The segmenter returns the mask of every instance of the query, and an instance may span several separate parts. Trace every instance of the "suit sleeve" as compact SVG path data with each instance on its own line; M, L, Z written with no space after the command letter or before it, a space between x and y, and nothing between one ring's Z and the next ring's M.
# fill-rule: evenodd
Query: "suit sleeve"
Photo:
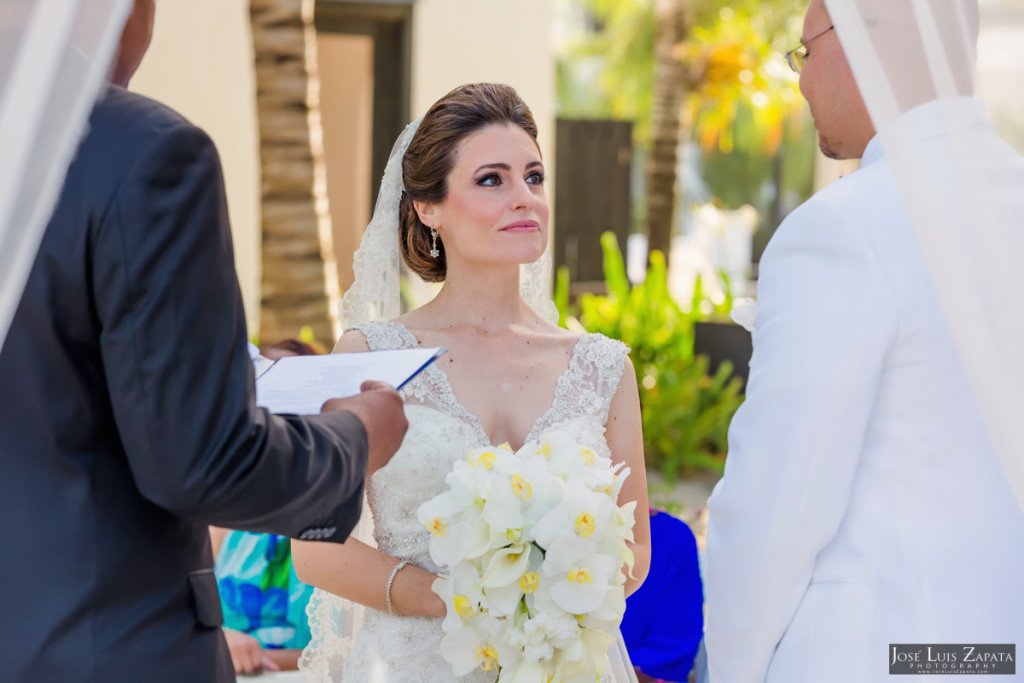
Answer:
M255 406L253 373L247 351L245 320L235 270L220 164L214 146L203 132L185 123L166 126L144 150L118 186L112 202L94 226L94 299L101 328L101 349L116 426L138 488L146 498L180 516L209 524L296 536L308 528L336 529L326 540L343 541L359 516L367 453L367 437L362 423L349 412L303 418L274 416Z
M783 224L762 258L751 368L746 399L730 426L729 451L724 475L709 501L706 643L711 683L764 683L773 656L811 580L817 555L837 533L847 507L887 351L897 330L896 307L890 284L874 249L860 230L826 202L812 200Z

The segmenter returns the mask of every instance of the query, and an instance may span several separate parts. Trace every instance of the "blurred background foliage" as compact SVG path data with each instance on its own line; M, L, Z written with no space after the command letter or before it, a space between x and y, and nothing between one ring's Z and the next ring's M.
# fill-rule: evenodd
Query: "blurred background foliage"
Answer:
M754 112L753 127L739 135L745 143L741 148L761 147L773 152L781 142L786 117L803 108L794 77L781 57L799 35L804 0L672 0L693 18L688 37L675 45L674 57L686 66L680 89L687 91L686 118L681 124L692 127L706 149L720 143L724 152L732 150L738 126L747 125L735 117L740 106L749 105ZM642 146L649 143L655 76L656 0L573 0L584 14L589 29L564 46L558 59L558 114L570 118L614 118L634 121L635 141Z
M558 57L557 106L561 117L626 119L634 123L634 144L646 172L632 230L647 233L651 249L669 252L676 205L686 208L685 189L675 176L678 149L689 140L697 143L700 176L715 205L731 210L749 203L761 214L761 248L786 212L813 190L813 161L816 139L810 117L797 86L797 77L785 66L784 53L798 43L805 0L572 0L585 28L563 44ZM667 30L676 17L670 52L658 51L659 33Z
M625 264L614 234L606 232L602 237L607 294L583 294L573 306L569 304L568 275L564 268L559 273L555 294L561 323L567 327L601 333L629 344L640 392L645 456L648 467L660 470L669 482L700 469L720 474L724 465L728 424L742 401L742 379L733 375L733 367L727 361L710 375L708 357L694 354L695 322L711 317L726 318L733 302L729 298L716 304L706 297L698 282L692 299L684 309L669 294L665 259L661 252L652 252L645 282L631 286L626 274Z
M795 74L786 65L784 53L799 43L806 0L563 0L571 4L579 27L558 50L557 95L560 118L632 120L634 152L633 231L644 233L649 250L646 279L631 285L614 235L602 235L605 292L584 294L570 302L568 274L560 271L555 296L564 325L605 334L629 344L640 390L647 464L672 480L699 470L721 473L726 452L728 424L742 401L742 381L727 361L711 373L708 358L694 353L696 323L710 319L728 321L732 292L712 300L698 278L690 301L672 299L666 258L692 204L707 203L728 211L751 205L758 215L752 250L754 262L782 218L813 191L816 135Z

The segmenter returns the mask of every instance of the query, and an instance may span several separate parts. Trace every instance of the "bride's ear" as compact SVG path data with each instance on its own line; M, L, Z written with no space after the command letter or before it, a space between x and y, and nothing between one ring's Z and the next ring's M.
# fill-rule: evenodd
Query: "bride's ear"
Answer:
M439 211L439 208L436 204L422 201L414 201L413 206L421 222L425 225L429 227L436 225Z

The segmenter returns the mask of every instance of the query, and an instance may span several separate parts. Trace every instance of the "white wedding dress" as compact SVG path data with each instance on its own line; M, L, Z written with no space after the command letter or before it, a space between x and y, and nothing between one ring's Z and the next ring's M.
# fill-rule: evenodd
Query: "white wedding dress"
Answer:
M458 459L464 458L467 450L491 445L479 419L460 404L444 372L434 363L403 389L409 428L402 445L387 466L376 472L367 484L367 496L373 519L373 535L380 550L433 572L440 572L428 552L429 533L416 517L419 505L448 489L444 479ZM319 653L320 666L311 663L313 680L350 683L481 683L494 681L497 673L479 670L458 679L438 650L442 634L440 618L393 617L382 611L366 608L360 624L356 625L354 639L337 639L335 649L347 648L347 652ZM598 334L584 334L574 347L567 370L558 379L551 406L537 420L525 441L533 440L543 432L555 428L572 434L577 440L604 455L610 455L604 433L611 400L618 387L628 349L623 343ZM417 341L408 329L396 322L371 322L357 327L366 337L370 350L417 348ZM635 679L621 643L609 653L614 670L603 680L618 683ZM311 625L315 641L322 626L315 616Z

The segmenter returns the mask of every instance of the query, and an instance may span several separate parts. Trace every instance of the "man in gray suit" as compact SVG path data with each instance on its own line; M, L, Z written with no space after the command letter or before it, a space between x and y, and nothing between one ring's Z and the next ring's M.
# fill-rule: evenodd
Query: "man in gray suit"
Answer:
M210 524L334 542L343 542L360 515L364 476L386 463L401 442L406 426L400 395L385 385L371 385L357 398L329 401L323 414L306 418L272 415L256 407L241 298L236 280L219 159L209 137L167 108L114 85L95 107L38 254L0 357L0 538L5 551L0 586L0 680L55 683L63 681L235 681L220 625L222 620L207 529ZM114 80L126 83L148 45L152 26L153 0L139 0L125 30Z

